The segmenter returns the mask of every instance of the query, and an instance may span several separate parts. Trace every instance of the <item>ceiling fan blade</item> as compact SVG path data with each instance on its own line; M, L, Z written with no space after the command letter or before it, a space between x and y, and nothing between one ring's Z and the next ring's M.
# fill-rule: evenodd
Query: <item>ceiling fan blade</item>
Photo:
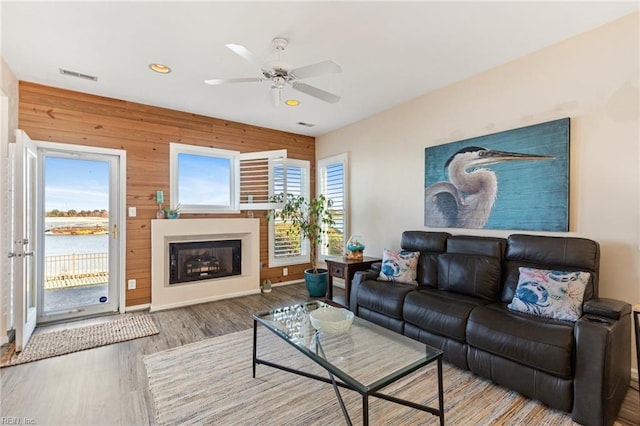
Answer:
M335 103L339 101L341 97L328 92L310 85L304 83L292 82L291 84L294 89L312 96L329 103Z
M342 70L339 64L331 60L327 60L319 63L297 68L289 71L289 75L291 75L296 79L303 79L331 73L340 73Z
M233 78L229 79L214 79L206 80L203 82L209 85L217 85L231 83L257 82L267 81L266 80L261 78Z
M245 47L241 45L235 44L228 44L225 46L247 61L253 64L259 68L264 71L268 71L270 68L259 58Z

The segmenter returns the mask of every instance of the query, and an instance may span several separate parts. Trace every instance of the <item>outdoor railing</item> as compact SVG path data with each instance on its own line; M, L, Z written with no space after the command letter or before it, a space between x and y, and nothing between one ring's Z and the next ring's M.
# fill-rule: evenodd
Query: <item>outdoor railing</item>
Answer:
M45 256L45 269L44 273L45 289L52 288L79 286L108 282L109 260L108 252L103 253L90 253L61 255Z

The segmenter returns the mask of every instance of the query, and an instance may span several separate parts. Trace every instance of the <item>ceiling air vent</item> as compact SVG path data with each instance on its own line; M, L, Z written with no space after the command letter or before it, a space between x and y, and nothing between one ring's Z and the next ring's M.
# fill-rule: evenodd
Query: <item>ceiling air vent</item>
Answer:
M309 127L314 127L315 125L315 124L303 122L298 122L297 124L302 126Z
M60 73L64 75L71 76L79 78L93 81L97 81L99 79L95 76L90 75L77 72L60 68Z

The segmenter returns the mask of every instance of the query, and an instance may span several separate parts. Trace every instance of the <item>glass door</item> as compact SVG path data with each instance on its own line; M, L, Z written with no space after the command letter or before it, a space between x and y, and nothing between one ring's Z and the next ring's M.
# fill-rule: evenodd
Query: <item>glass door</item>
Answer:
M119 156L81 151L76 148L72 151L52 148L42 150L39 156L41 171L41 193L42 207L40 211L41 227L41 271L39 283L39 323L118 311L119 244L118 221Z

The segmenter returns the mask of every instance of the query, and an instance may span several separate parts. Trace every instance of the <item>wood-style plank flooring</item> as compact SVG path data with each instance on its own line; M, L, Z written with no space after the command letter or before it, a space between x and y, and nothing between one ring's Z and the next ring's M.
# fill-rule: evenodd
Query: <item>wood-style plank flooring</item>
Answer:
M260 294L152 313L161 333L153 336L11 367L0 369L0 419L19 417L21 424L54 425L139 425L156 424L151 396L147 388L146 370L142 359L144 355L213 337L252 328L251 313L309 300L303 284L274 287L270 294ZM640 402L637 390L629 390L618 421L624 425L640 425ZM114 317L102 317L66 324L48 326L44 331L110 320Z

